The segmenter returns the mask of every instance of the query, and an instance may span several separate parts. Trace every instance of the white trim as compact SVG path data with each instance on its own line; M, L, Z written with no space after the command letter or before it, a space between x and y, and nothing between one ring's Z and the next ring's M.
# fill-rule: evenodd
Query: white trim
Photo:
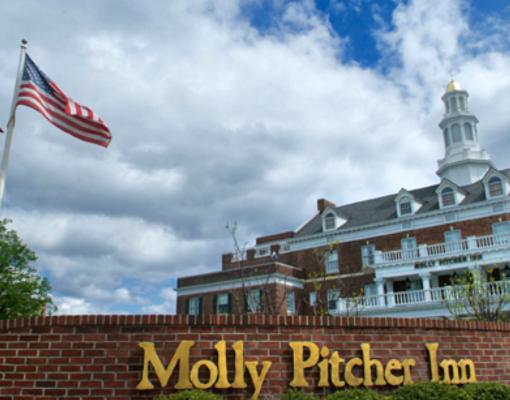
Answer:
M256 276L243 279L237 279L213 283L190 286L175 289L179 296L199 294L236 289L244 287L248 287L261 286L271 284L279 284L288 287L292 287L302 289L304 288L303 281L297 278L288 276L278 273L272 273L274 274Z
M321 233L300 237L291 238L286 241L290 246L289 252L322 246L324 246L333 241L342 243L383 236L389 234L402 232L402 222L407 221L411 222L411 226L407 229L420 229L447 224L445 217L453 211L456 213L456 222L461 221L470 220L507 213L510 209L510 200L507 198L499 198L483 201L483 204L475 203L431 211L424 214L412 215L404 217L362 226L350 228L340 231ZM496 204L504 204L503 211L493 212L492 206ZM471 211L480 210L475 214Z

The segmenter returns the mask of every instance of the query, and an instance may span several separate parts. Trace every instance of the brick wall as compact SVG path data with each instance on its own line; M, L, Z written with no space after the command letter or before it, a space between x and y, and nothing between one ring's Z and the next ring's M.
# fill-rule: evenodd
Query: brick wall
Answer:
M226 340L229 350L234 341L244 340L244 360L270 360L274 363L262 387L262 394L276 394L286 390L291 379L291 352L288 341L311 341L338 351L343 358L360 357L360 343L367 342L371 344L372 356L386 362L391 358L414 358L418 361L412 375L415 381L429 381L424 343L439 342L439 358L470 358L475 362L478 379L498 381L510 384L510 324L460 321L432 320L314 317L273 317L260 315L240 316L206 316L202 317L172 316L107 316L73 316L45 317L0 321L0 399L112 399L154 399L157 394L172 392L177 377L175 372L167 388L161 389L156 377L151 376L155 389L144 392L137 391L135 387L140 380L143 363L143 351L136 345L141 341L153 341L165 367L181 340L195 340L196 344L191 351L191 362L206 358L216 362L216 353L212 346L219 340ZM318 371L307 372L307 380L317 382ZM241 391L221 392L245 397ZM228 351L228 363L232 365L232 350ZM247 391L251 396L252 388L248 387Z

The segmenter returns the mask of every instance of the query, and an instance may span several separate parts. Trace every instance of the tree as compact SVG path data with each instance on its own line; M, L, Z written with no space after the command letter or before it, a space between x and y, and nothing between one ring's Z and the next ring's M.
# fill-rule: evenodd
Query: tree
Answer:
M452 281L452 286L443 288L442 297L442 302L454 318L469 318L477 320L494 321L504 320L505 315L505 308L510 302L510 282L505 280L497 281L494 278L494 270L490 269L486 271L482 271L478 267L459 276L454 277Z
M24 244L18 235L16 231L8 229L7 226L11 221L5 219L0 221L0 319L11 319L23 316L37 316L56 309L50 296L50 285L47 279L39 276L36 270L32 265L37 259L36 254Z
M266 275L262 282L255 287L247 286L246 283L249 278L259 276L262 271L259 266L253 266L246 265L246 255L247 243L240 244L238 237L238 225L236 221L232 223L227 223L225 227L231 236L233 243L233 255L238 264L241 284L241 288L237 294L232 311L235 314L246 314L249 312L256 312L271 315L278 315L283 305L286 300L287 290L283 293L279 293L277 289L270 284L270 275ZM273 261L277 259L272 257Z

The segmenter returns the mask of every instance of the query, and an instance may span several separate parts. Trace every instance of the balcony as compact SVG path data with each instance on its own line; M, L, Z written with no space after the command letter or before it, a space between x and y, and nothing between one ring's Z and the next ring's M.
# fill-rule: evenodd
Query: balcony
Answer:
M510 233L506 234L502 234L482 236L472 236L462 240L454 242L448 242L428 245L424 244L420 245L413 249L388 251L389 252L376 252L374 259L373 267L377 268L381 268L399 264L414 263L432 261L447 257L462 256L466 256L488 251L496 251L504 249L510 249Z
M333 313L340 315L368 315L386 317L392 316L411 317L447 317L451 315L446 305L453 303L459 299L459 294L464 290L470 290L465 286L446 286L421 290L417 290L389 293L382 295L376 295L370 296L338 299L337 308ZM481 291L487 300L491 300L495 303L503 297L505 297L510 300L510 280L499 281L483 284ZM464 298L468 295L460 297Z

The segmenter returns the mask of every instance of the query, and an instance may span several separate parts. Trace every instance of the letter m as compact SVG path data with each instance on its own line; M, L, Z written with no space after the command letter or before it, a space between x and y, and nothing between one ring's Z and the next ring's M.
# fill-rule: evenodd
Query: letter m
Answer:
M194 341L182 341L179 345L174 355L171 359L166 369L164 367L156 352L154 343L150 342L141 342L138 344L144 351L144 360L142 378L136 387L139 390L149 390L154 388L149 379L149 364L152 364L155 373L159 380L161 387L166 387L171 376L178 362L179 364L179 373L178 380L175 386L176 389L190 389L192 386L189 377L189 353L191 348L194 344Z

